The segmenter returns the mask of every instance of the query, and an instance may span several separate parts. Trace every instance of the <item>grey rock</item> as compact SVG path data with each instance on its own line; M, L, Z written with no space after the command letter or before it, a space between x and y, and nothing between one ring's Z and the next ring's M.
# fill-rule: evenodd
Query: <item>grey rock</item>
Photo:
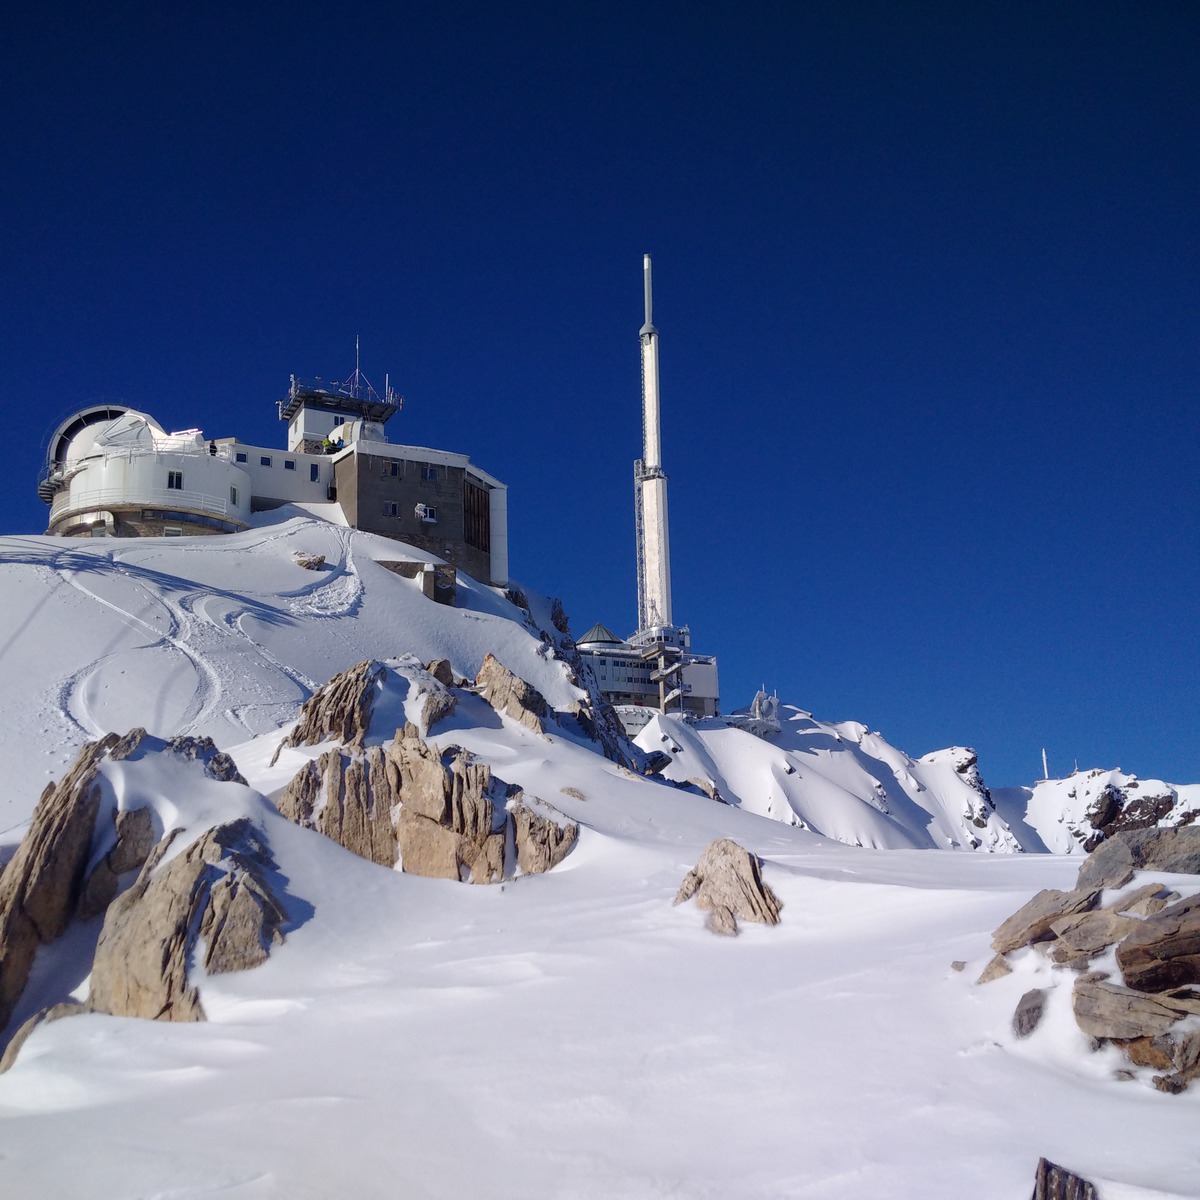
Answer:
M1179 899L1178 893L1170 892L1162 883L1152 882L1136 889L1131 893L1105 906L1104 911L1135 915L1142 917L1153 915L1174 900Z
M543 801L536 802L542 813L523 799L517 799L509 804L509 815L512 822L518 869L524 874L543 873L558 865L576 844L579 831L578 824L568 820Z
M116 840L114 847L98 862L87 878L78 905L78 915L86 921L103 913L117 892L121 875L141 869L155 845L155 836L153 812L144 807L128 811L118 811L113 814Z
M1166 1033L1178 1020L1189 1014L1189 1009L1179 1002L1150 995L1084 974L1075 981L1073 1003L1076 1021L1082 1031L1093 1037L1124 1040L1153 1037Z
M324 567L326 560L324 555L314 554L302 551L297 551L293 553L293 558L297 565L308 570L319 570Z
M1021 998L1014 1013L1012 1024L1015 1037L1024 1038L1030 1035L1041 1021L1045 1008L1047 993L1045 989L1035 988L1026 992Z
M762 879L760 863L757 857L729 839L717 839L706 848L697 864L684 879L674 901L676 905L695 897L699 906L710 913L708 925L716 933L737 934L736 918L774 925L779 923L782 904Z
M1038 940L1050 933L1053 922L1065 916L1090 910L1095 906L1100 893L1098 888L1065 892L1054 889L1043 889L999 926L993 934L992 949L998 953L1006 953Z
M1082 1177L1042 1157L1039 1161L1035 1174L1035 1184L1032 1200L1098 1200L1098 1194L1095 1186Z
M492 655L488 653L475 681L480 694L497 712L508 715L536 733L544 733L544 723L549 711L547 703L538 690L517 676Z
M375 660L366 660L337 675L315 693L301 707L297 723L277 749L271 763L275 763L284 746L315 745L332 738L348 748L361 748L368 732L378 686L386 674L386 667Z
M1177 902L1136 924L1136 928L1126 936L1117 949L1116 956L1127 986L1155 993L1200 983L1200 896L1194 896Z
M996 954L985 967L976 981L977 984L985 984L1008 975L1012 973L1012 968L1004 954Z
M1050 927L1061 945L1074 956L1094 957L1141 925L1137 918L1120 915L1112 911L1101 910L1074 914L1054 920Z
M1142 869L1185 874L1200 874L1200 827L1190 825L1185 827L1140 829L1116 833L1097 847L1082 864L1077 879L1077 889L1122 887L1132 879L1134 871Z

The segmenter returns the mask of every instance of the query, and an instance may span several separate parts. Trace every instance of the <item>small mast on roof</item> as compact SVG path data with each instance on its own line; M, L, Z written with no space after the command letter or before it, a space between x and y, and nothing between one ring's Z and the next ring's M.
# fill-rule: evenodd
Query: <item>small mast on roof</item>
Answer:
M667 506L667 476L662 467L659 386L658 332L652 321L652 279L650 254L644 254L644 285L645 321L640 331L643 423L643 457L634 463L639 632L672 626L668 517Z

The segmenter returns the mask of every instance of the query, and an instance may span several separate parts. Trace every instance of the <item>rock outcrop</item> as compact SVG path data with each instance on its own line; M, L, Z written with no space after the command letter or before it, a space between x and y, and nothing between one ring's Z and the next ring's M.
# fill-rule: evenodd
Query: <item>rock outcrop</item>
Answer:
M476 678L475 683L480 695L499 713L507 715L536 733L544 733L544 724L549 712L547 702L538 690L515 674L490 653L485 659Z
M575 845L579 831L578 824L568 820L544 802L536 802L536 807L519 795L508 805L512 823L518 868L524 874L544 873L560 863Z
M1082 1177L1042 1157L1039 1161L1035 1175L1035 1184L1032 1200L1099 1200L1095 1186Z
M349 748L361 748L368 732L378 687L388 671L383 664L373 660L366 660L337 675L310 697L301 707L296 725L278 747L272 761L276 761L283 748L317 744L333 738Z
M1078 1027L1091 1038L1119 1046L1133 1065L1156 1067L1165 1073L1153 1077L1154 1085L1165 1092L1179 1092L1200 1075L1200 895L1183 899L1160 882L1148 883L1097 908L1103 889L1124 887L1139 869L1200 873L1200 827L1126 830L1101 843L1079 870L1075 891L1043 890L996 930L992 948L999 952L979 978L981 983L1012 972L1006 955L1032 944L1059 966L1082 972L1073 985L1073 1010ZM1018 1037L1031 1032L1031 993L1025 994L1013 1019ZM1091 962L1112 948L1123 980L1113 980L1107 970L1090 970Z
M697 864L686 876L675 898L676 906L694 897L699 907L709 912L707 925L713 932L729 935L737 934L737 918L774 925L779 923L782 904L762 879L760 863L757 857L729 839L718 839L707 847Z
M204 1015L197 989L189 977L189 965L203 941L203 967L210 974L246 969L264 962L272 946L282 942L287 913L269 878L275 866L262 833L245 818L215 827L164 866L158 866L176 834L168 835L156 848L134 885L109 906L96 950L91 979L90 1008L115 1015L175 1021L203 1021Z
M99 741L85 744L63 779L46 787L35 808L29 829L0 878L0 1029L8 1021L24 989L38 945L46 944L60 937L75 913L84 889L85 876L101 795L97 764L122 741L112 733Z

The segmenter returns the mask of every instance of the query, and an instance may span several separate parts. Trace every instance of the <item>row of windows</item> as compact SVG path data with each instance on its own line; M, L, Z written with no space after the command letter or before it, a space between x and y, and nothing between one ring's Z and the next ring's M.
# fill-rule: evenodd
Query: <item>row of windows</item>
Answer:
M310 481L315 482L319 480L320 465L313 462L310 466ZM269 455L261 455L259 459L260 466L270 468L273 464L273 457ZM248 463L248 452L236 451L235 456L235 461L240 464ZM285 459L282 464L285 470L296 471L296 460Z
M381 469L381 478L403 478L405 473L405 460L384 460ZM420 464L420 477L422 482L435 484L439 482L440 476L440 468L432 464Z

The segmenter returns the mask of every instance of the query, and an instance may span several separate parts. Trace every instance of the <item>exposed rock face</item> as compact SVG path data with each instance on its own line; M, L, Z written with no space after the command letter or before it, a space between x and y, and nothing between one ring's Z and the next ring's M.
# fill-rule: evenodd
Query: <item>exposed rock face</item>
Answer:
M1126 983L1143 991L1156 993L1200 983L1200 895L1180 901L1141 921L1133 921L1134 927L1117 948L1116 957Z
M46 787L34 811L30 828L0 877L0 1027L8 1021L27 981L37 946L57 939L65 930L79 903L101 795L97 763L122 740L111 734L99 741L86 744L63 779Z
M155 845L155 833L152 811L146 807L129 811L116 811L113 816L117 843L93 869L86 881L78 905L79 916L86 920L102 914L117 893L120 875L141 869Z
M199 761L203 763L206 777L222 782L230 782L246 785L247 781L242 775L231 757L217 748L211 738L205 737L178 736L168 741L168 749L177 756L189 761ZM142 733L145 737L144 731L135 731Z
M538 690L517 676L492 655L488 653L478 674L475 682L480 694L497 712L508 715L536 733L544 733L544 723L549 711L545 699Z
M179 1021L204 1020L199 994L188 978L188 967L200 939L204 939L204 967L210 974L246 969L264 961L273 945L282 942L287 913L268 880L275 865L262 835L246 818L214 828L159 870L155 870L175 835L171 834L160 842L133 887L110 904L96 950L91 980L90 1007L116 1015Z
M276 760L284 746L314 745L331 738L338 740L342 745L353 748L361 747L368 732L378 685L386 674L386 667L374 660L367 660L337 675L321 688L301 707L297 724L280 745L272 761Z
M1089 1181L1042 1157L1039 1161L1035 1176L1035 1185L1032 1200L1099 1200L1096 1188Z
M1200 826L1189 825L1184 827L1142 829L1119 833L1102 843L1082 864L1077 879L1077 888L1121 887L1131 879L1135 870L1143 869L1173 873L1200 874Z
M1049 933L1054 922L1066 916L1086 911L1094 907L1099 896L1099 889L1064 892L1054 889L1045 889L1037 894L995 930L992 941L993 951L1003 954L1037 940Z
M1029 1036L1039 1024L1044 1013L1047 993L1045 989L1034 988L1025 993L1019 1002L1013 1018L1013 1032L1019 1039Z
M321 832L354 853L373 862L390 867L396 862L396 839L391 812L395 797L388 773L384 750L374 745L357 758L335 747L303 767L287 786L276 803L281 814L296 823Z
M779 923L782 904L762 879L759 859L729 839L718 839L707 847L696 865L685 878L673 903L680 904L695 896L699 906L709 912L708 927L714 932L733 935L737 932L737 918L774 925Z
M1091 801L1084 814L1091 831L1084 837L1083 846L1089 853L1115 834L1155 827L1175 813L1177 795L1172 791L1141 793L1138 779L1130 779L1123 788L1110 781ZM1178 824L1189 824L1195 817L1194 810L1179 814Z
M984 984L1011 974L1013 968L1003 954L996 954L984 968L977 980L977 984Z
M542 801L540 806L555 815L542 815L522 798L517 798L508 806L513 827L518 867L523 874L534 874L549 871L566 857L578 838L579 825L563 818Z
M1193 1011L1200 1012L1200 1002L1175 1000L1149 995L1114 983L1095 974L1086 974L1078 977L1075 983L1073 1001L1076 1020L1082 1030L1090 1036L1109 1039L1132 1039L1157 1036L1165 1033L1178 1021Z

